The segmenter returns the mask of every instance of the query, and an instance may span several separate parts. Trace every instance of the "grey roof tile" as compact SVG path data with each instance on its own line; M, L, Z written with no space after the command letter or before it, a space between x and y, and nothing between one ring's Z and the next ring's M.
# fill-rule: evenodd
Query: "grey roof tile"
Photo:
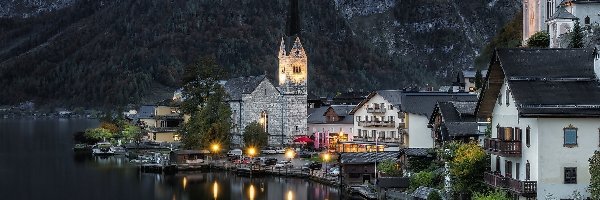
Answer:
M234 78L227 80L227 81L224 86L225 91L226 91L229 96L228 100L233 101L237 101L241 100L242 96L242 94L245 94L250 93L255 90L258 85L260 84L262 80L266 78L264 74L259 76L247 76Z

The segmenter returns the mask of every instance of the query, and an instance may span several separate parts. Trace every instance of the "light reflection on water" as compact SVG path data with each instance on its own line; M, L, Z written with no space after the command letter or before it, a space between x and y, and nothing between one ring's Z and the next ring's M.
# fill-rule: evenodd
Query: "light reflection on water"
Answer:
M143 199L180 199L184 200L205 199L233 199L237 200L286 199L300 200L307 199L339 199L338 189L300 179L288 179L276 177L253 178L239 177L234 174L225 172L207 173L189 173L166 176L156 174L140 173L122 156L102 158L85 155L74 155L73 150L72 133L91 127L96 127L99 123L94 120L73 120L55 119L35 120L26 119L22 120L0 120L0 199L124 199L128 200Z

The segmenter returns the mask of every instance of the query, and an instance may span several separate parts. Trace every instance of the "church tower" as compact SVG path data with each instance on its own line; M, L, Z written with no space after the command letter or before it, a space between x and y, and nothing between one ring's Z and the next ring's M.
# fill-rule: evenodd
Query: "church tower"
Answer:
M305 51L302 45L299 37L296 37L295 41L288 53L286 46L285 41L283 37L281 42L278 56L279 62L278 70L279 86L285 93L298 94L304 94L306 93L308 69L307 64L308 59Z

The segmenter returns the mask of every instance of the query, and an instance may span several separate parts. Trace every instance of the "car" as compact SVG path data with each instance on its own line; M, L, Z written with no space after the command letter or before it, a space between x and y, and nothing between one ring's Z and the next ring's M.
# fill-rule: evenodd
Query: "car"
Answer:
M322 167L322 163L318 162L312 162L308 164L308 168L312 170L320 170Z
M279 147L280 148L276 148L275 150L277 154L285 154L286 150L286 149Z
M275 164L275 168L292 168L293 166L291 162L289 161L285 161L285 160L283 161L279 161Z
M241 149L234 149L230 150L227 154L227 156L232 157L237 157L242 156L243 152Z
M275 149L271 147L268 147L262 150L261 151L262 154L275 154L277 153Z
M337 176L341 173L340 172L339 168L335 167L336 168L331 168L333 169L329 170L328 174L332 176Z
M266 166L271 166L276 164L277 163L277 159L275 158L267 158L264 162L263 164Z

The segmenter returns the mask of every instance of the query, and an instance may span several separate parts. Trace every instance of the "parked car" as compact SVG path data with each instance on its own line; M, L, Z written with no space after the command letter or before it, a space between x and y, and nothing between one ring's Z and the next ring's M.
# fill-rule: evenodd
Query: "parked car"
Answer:
M262 154L275 154L277 153L275 149L271 147L268 147L262 150L261 151Z
M266 166L271 166L276 164L277 163L277 159L275 158L267 158L264 162L263 164Z
M337 176L341 173L340 172L339 168L335 167L336 168L331 168L333 169L329 170L328 174L332 176Z
M320 170L322 167L322 163L318 162L312 162L308 164L308 168L312 170Z
M291 162L289 161L282 160L284 161L279 161L275 164L275 168L292 168L293 166Z
M279 154L285 154L286 150L286 149L279 147L275 149L276 153Z
M233 149L231 150L226 154L230 157L241 156L242 156L243 152L241 149Z

